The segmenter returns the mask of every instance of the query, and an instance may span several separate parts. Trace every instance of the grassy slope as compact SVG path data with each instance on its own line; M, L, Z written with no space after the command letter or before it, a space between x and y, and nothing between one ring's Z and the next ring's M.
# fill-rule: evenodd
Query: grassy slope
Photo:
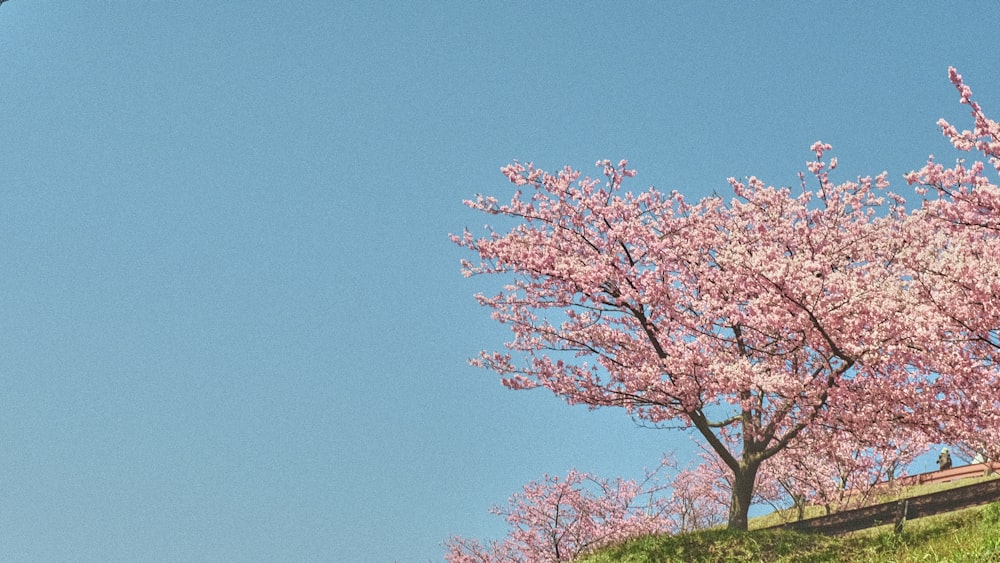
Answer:
M1000 502L989 505L907 522L901 535L894 535L890 525L836 537L830 537L785 531L757 530L743 533L717 529L678 536L649 536L605 549L583 559L579 563L740 562L899 562L1000 562ZM908 496L930 492L927 488L914 488Z
M921 495L928 494L996 479L1000 479L1000 474L959 480L943 483L926 484L908 487L891 494L880 497L873 504L879 502L888 502ZM795 509L784 510L750 519L749 526L751 530L778 525L795 519L797 515ZM806 506L805 518L812 518L826 515L825 509L821 506Z

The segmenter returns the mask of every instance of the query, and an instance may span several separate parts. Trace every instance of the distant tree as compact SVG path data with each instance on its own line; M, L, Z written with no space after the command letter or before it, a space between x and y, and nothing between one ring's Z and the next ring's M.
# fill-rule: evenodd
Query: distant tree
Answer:
M721 474L705 471L714 467L699 466L693 469L685 469L678 472L672 480L672 491L668 501L670 508L668 512L672 520L670 530L675 533L685 533L716 526L725 522L728 510L728 496L723 482L719 480Z
M895 487L895 480L917 455L926 451L929 444L922 440L917 441L900 438L887 443L867 444L863 437L839 435L820 429L812 431L792 448L769 459L762 469L762 481L777 483L797 507L801 518L807 504L822 505L828 513L870 504Z
M484 545L473 539L453 537L446 544L448 551L445 559L451 563L500 563L519 562L546 563L572 560L593 549L633 537L668 532L673 521L668 513L670 506L661 494L663 487L657 485L652 473L641 483L625 479L606 480L584 472L570 471L565 477L549 476L526 485L521 492L512 496L507 505L494 507L492 512L506 519L510 527L508 537Z

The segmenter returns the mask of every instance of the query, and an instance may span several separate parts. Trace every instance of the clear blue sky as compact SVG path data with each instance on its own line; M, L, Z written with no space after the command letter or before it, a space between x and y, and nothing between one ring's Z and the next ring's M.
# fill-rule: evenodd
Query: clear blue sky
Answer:
M570 164L591 173L594 160L628 158L639 171L631 186L681 190L691 199L727 189L726 177L756 175L775 185L795 185L815 139L832 143L844 178L887 171L902 191L901 174L921 166L929 152L954 158L933 124L941 115L969 126L947 77L947 65L957 65L984 104L1000 113L998 57L990 29L1000 17L996 3L915 2L897 10L825 3L603 3L357 2L159 1L141 2L12 0L0 5L0 443L0 561L272 561L419 562L441 559L448 535L498 537L505 524L487 511L533 478L574 468L610 475L636 476L670 450L687 457L692 449L684 434L637 428L622 412L570 408L545 392L512 392L464 362L482 348L497 348L507 336L471 298L493 282L462 278L449 234L485 222L460 204L475 193L509 194L499 168L515 158L552 168Z

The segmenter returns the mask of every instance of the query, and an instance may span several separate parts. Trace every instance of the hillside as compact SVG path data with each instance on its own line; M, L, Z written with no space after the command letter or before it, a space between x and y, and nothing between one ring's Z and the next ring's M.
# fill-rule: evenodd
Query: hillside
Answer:
M1000 502L954 512L908 521L901 535L894 534L890 525L833 537L782 530L752 530L748 532L732 532L721 528L676 536L653 536L641 538L602 550L582 559L579 563L730 562L864 562L1000 562ZM773 517L764 517L750 527L773 524ZM911 494L928 493L927 485L912 488Z
M888 561L899 562L1000 562L1000 502L988 505L910 522L900 536L892 533L891 525L837 537L786 531L759 530L747 532L733 532L717 529L676 536L649 536L606 549L581 559L579 563L654 563L681 562L712 563L775 562L788 563L855 562L882 563Z

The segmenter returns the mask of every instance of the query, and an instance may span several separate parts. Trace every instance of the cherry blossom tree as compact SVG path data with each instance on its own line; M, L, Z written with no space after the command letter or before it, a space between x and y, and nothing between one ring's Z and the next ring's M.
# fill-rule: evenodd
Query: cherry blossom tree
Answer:
M541 563L570 561L595 548L639 536L668 531L673 521L669 515L670 506L661 494L663 486L656 484L655 473L649 474L643 482L621 479L609 480L573 470L564 477L548 476L525 485L521 492L513 495L506 506L493 507L492 513L505 517L511 530L505 539L484 545L476 540L458 537L451 538L446 544L448 551L445 559L451 563L505 563L522 562Z
M672 492L669 498L669 513L672 519L671 530L675 533L685 533L713 527L724 523L728 509L728 496L724 487L725 482L720 480L721 475L704 471L707 467L699 467L679 471L673 479Z
M672 531L678 534L713 527L726 522L733 486L732 474L717 456L711 454L700 444L701 450L698 455L700 462L693 468L681 468L665 459L663 464L675 470L675 475L671 480L671 494L668 501L668 513L673 520ZM755 490L754 503L775 503L781 493L769 483L760 483L759 478Z
M762 481L777 483L798 507L799 519L803 518L806 504L823 505L828 513L878 502L878 496L890 493L895 483L915 457L928 449L928 441L909 435L884 442L869 443L864 436L836 434L824 428L813 428L796 444L765 462Z
M989 178L986 164L979 161L968 164L961 158L950 168L941 165L931 156L924 167L907 175L906 179L924 197L921 208L907 219L905 236L914 241L905 257L912 270L914 293L931 306L938 323L937 332L923 345L938 348L938 353L928 355L939 363L934 368L941 376L935 384L945 406L941 410L941 430L952 442L964 444L989 459L1000 459L1000 295L1000 188ZM956 69L950 67L948 75L960 94L960 102L969 108L974 121L973 129L960 131L943 118L937 122L942 132L959 151L982 153L995 171L1000 172L1000 123L987 117Z
M663 462L664 467L673 469L675 476L671 479L670 514L675 520L674 533L680 533L713 527L726 523L734 484L733 474L715 453L699 441L696 465L683 468L665 458ZM762 467L754 487L753 505L768 505L779 510L789 497L788 493L773 476Z
M678 193L624 191L623 182L636 173L626 163L598 162L605 179L591 179L568 167L554 174L517 161L502 170L518 188L508 204L484 195L465 203L474 209L515 221L513 228L478 238L468 231L452 240L479 256L478 262L464 261L465 275L500 275L510 282L496 296L477 295L477 300L513 332L505 352L484 352L474 363L498 372L511 389L547 388L572 404L621 407L634 417L656 424L674 421L694 430L733 476L728 526L744 530L761 463L795 445L806 430L816 426L845 431L861 428L888 441L912 412L931 413L935 397L919 344L931 328L918 321L922 306L908 290L909 279L898 257L908 245L901 233L903 200L883 191L888 185L885 174L836 184L829 179L837 159L822 160L831 147L819 141L812 146L816 159L807 164L814 186L803 177L801 189L773 188L753 176L745 181L729 180L733 198L709 197L691 205Z

